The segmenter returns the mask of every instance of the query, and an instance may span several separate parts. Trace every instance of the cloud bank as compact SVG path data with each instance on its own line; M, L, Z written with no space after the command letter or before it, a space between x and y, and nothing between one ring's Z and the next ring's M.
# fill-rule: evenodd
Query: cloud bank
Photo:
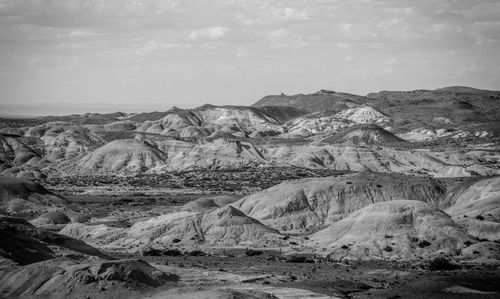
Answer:
M130 0L0 0L0 95L4 104L40 107L44 103L57 103L71 107L73 103L106 103L106 110L134 109L165 110L172 106L191 107L207 103L248 105L266 94L311 92L324 88L363 94L384 89L399 89L436 88L449 85L469 85L480 88L497 89L500 81L500 4L497 0L392 1L388 0L356 0L352 1L314 0L304 1L224 0ZM97 111L100 107L84 107L77 110L85 109ZM25 114L37 111L13 111Z

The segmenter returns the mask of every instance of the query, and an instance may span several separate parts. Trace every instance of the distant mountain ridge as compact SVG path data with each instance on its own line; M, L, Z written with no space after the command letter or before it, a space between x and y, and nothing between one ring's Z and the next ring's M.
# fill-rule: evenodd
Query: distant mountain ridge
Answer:
M414 173L436 176L490 175L500 173L497 156L476 151L473 147L479 144L490 144L488 150L495 150L500 138L500 93L459 86L452 86L436 90L386 91L360 96L328 90L324 90L311 94L268 96L251 106L217 106L208 104L192 109L172 108L166 112L134 113L85 114L31 119L0 119L0 174L31 179L70 174L119 174L127 175L197 169L236 169L241 167L268 166L275 165L342 170ZM439 151L428 154L407 149L435 149ZM449 151L446 155L440 155L439 150ZM346 145L354 148L345 151ZM462 152L456 148L470 150Z
M325 90L321 90L315 93L311 94L286 95L285 94L277 95L269 95L262 98L252 105L252 107L277 106L287 106L305 110L309 112L315 112L334 109L339 110L350 108L354 106L365 104L369 102L369 99L363 96L340 92L329 91Z

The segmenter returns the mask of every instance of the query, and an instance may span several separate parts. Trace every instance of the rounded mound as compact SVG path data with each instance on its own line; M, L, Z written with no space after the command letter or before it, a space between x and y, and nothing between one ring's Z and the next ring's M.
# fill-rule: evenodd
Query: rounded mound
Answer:
M32 193L44 194L48 194L48 191L41 185L35 182L26 179L11 177L4 176L0 176L0 203L3 203L5 201L16 198L25 198Z
M322 140L323 142L334 143L339 143L347 145L356 145L379 144L384 144L396 142L404 142L404 140L376 125L370 124L365 125L359 125L348 128L340 133Z
M130 290L139 290L145 287L158 287L167 283L174 283L179 280L177 276L163 272L140 260L129 260L99 261L86 264L78 264L73 261L64 259L52 259L47 261L32 264L13 270L5 276L0 278L0 292L7 297L44 297L74 298L83 293L94 297L96 291L105 289L111 292L126 288ZM109 297L101 293L99 297ZM112 293L108 296L115 298Z
M331 257L335 259L346 257L359 258L385 258L410 259L440 255L454 255L466 246L465 244L474 240L445 213L424 202L407 200L396 200L372 204L353 213L347 217L312 235L308 245L332 250Z
M43 214L33 221L34 224L39 225L61 224L65 224L70 223L70 218L65 214L61 212L57 211L52 211Z
M402 199L418 200L432 203L437 202L444 193L444 189L437 181L428 178L377 173L360 173L353 175L304 179L288 181L248 196L232 204L249 216L255 218L272 227L281 231L307 230L319 228L323 225L337 221L357 210L375 202L388 201Z
M124 139L120 140L115 140L108 143L83 157L78 164L79 169L85 172L91 171L96 172L139 172L153 169L165 166L165 162L167 158L166 154L147 142L141 141L134 139Z
M222 195L223 196L205 197L199 198L184 205L181 209L181 211L192 211L194 212L205 211L225 206L236 201L238 199L234 197Z

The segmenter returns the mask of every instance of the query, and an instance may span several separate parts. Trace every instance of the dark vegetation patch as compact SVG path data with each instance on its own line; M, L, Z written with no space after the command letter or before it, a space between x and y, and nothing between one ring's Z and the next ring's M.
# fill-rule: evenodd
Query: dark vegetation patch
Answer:
M417 247L424 248L431 245L431 243L429 241L425 240L421 240L417 245L419 246Z
M444 257L438 257L433 259L429 262L429 267L428 265L429 270L433 271L446 270L454 270L460 268L459 265L453 263L448 259Z
M262 255L263 251L250 249L246 249L245 251L245 255L248 256L255 256Z
M312 257L305 255L291 255L286 258L285 262L292 263L314 263L314 259Z
M296 167L268 167L260 168L248 166L235 169L219 169L213 170L205 169L201 169L194 171L181 171L158 174L141 174L129 177L109 176L102 175L96 176L89 175L83 176L50 177L43 180L42 184L49 186L67 186L68 191L73 187L83 187L86 189L94 187L101 187L105 186L111 189L114 187L167 188L172 189L180 189L191 188L213 193L240 194L248 194L268 188L287 180L295 179L332 176L351 173L347 171L341 171L326 169L311 169Z

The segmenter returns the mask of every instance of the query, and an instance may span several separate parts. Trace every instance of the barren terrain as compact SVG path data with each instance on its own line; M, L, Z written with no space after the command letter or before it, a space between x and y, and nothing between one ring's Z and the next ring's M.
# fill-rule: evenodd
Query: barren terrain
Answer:
M13 298L438 298L498 298L500 292L500 193L499 92L460 87L450 87L436 90L387 91L361 96L324 90L309 95L267 96L251 106L220 106L206 105L192 109L173 108L164 112L69 115L22 119L0 119L0 297Z

